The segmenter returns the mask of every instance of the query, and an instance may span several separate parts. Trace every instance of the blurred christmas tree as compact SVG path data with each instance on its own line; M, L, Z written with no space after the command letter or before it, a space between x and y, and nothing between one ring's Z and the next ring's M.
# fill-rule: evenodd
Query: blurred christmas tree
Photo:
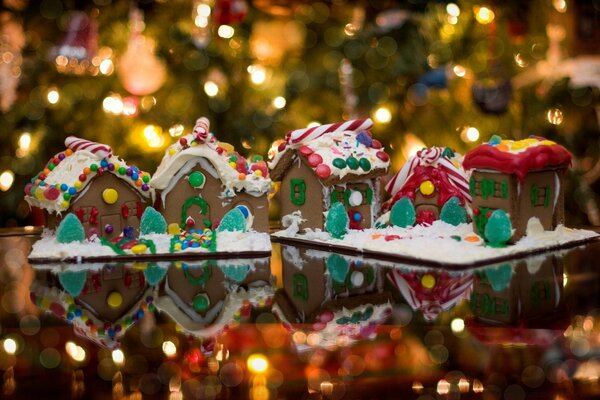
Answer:
M42 169L51 156L62 149L65 136L75 135L112 145L114 152L152 173L166 147L178 136L191 130L195 119L205 114L211 121L211 129L221 141L230 142L243 153L266 154L271 142L289 131L315 122L328 123L347 118L371 116L376 122L374 133L395 153L393 173L411 153L426 145L452 146L461 153L495 133L511 139L541 134L566 145L576 155L567 212L571 224L600 223L596 202L600 169L598 162L600 62L598 51L600 2L577 0L509 1L490 4L470 0L457 2L393 1L214 0L130 1L4 0L0 9L0 152L1 226L28 223L28 207L22 200L22 189L28 179Z

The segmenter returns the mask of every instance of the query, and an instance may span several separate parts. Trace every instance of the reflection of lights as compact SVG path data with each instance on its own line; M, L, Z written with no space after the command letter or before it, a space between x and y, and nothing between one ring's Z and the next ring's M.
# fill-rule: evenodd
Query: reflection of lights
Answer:
M122 113L124 105L120 95L116 94L111 94L110 96L106 97L103 101L102 105L105 112L111 114L118 115Z
M561 13L565 13L567 10L567 4L565 0L553 0L553 5L556 10Z
M101 61L99 66L99 70L102 75L110 75L113 73L114 69L114 64L111 59L105 59Z
M468 380L464 378L461 378L458 383L458 387L460 392L463 393L465 393L469 391L469 389L470 385Z
M475 10L475 17L477 21L481 24L487 24L491 23L494 19L495 17L495 13L489 8L484 6L482 7L476 7Z
M4 191L8 191L10 189L14 182L14 173L10 170L6 170L0 174L0 190Z
M220 25L218 29L217 33L219 37L226 39L229 39L233 37L235 32L234 28L228 25Z
M454 74L458 77L464 77L466 74L466 70L463 66L459 65L455 65L453 68L453 70Z
M157 148L162 146L164 142L164 137L161 135L162 131L160 127L153 125L148 125L144 128L143 133L144 137L149 147L153 148Z
M465 324L463 319L460 318L456 318L451 321L451 328L454 333L459 333L463 332L465 328Z
M269 365L268 361L264 355L260 354L253 354L247 358L247 363L248 369L253 373L258 374L262 374L268 369Z
M447 18L447 22L452 25L456 25L458 22L458 17L452 16L453 15L448 15Z
M546 116L549 123L555 125L561 125L563 121L563 114L561 110L557 108L552 108L547 111Z
M423 384L421 382L415 381L412 385L412 389L415 393L419 394L422 393L422 392L424 388Z
M65 345L65 349L67 353L73 360L77 362L81 362L85 360L86 356L86 354L85 350L81 347L70 341L68 341Z
M319 334L315 332L311 332L307 337L306 343L310 346L313 347L319 346L321 339Z
M3 343L3 347L6 353L11 354L11 355L16 353L17 349L17 344L15 340L11 338L6 338Z
M176 355L177 351L176 345L171 341L164 341L162 345L162 349L164 353L167 357L172 357Z
M250 78L253 84L259 85L265 82L266 78L266 71L264 67L259 65L250 65L247 70L250 74Z
M472 389L474 393L481 393L484 391L484 387L482 383L479 380L475 379L474 381L473 379Z
M117 350L113 350L111 354L112 359L115 364L121 364L124 362L125 358L124 353L119 349L115 349Z
M563 273L563 287L567 287L566 286L568 282L568 278L567 274Z
M176 124L172 126L171 126L168 131L170 136L173 137L177 137L183 134L184 130L184 126L181 124Z
M345 25L344 30L344 34L349 37L353 37L356 33L357 29L356 26L351 23L349 23Z
M450 389L450 384L447 380L441 379L443 380L438 381L437 386L437 393L440 395L445 395L449 393Z
M280 109L284 108L286 104L286 99L280 95L273 100L273 106L278 109Z
M214 82L209 80L204 85L204 90L206 94L210 97L214 97L219 93L219 89L218 85Z
M47 101L51 104L57 104L60 98L60 95L57 89L52 89L48 91L47 96Z
M515 53L514 58L515 63L520 67L523 68L527 66L528 64L528 63L524 56L520 53Z
M446 11L450 16L457 17L460 15L460 9L458 5L454 3L448 3L446 7Z
M207 4L199 4L196 9L198 15L203 17L207 17L210 16L211 12L211 7Z
M330 397L333 393L334 386L332 382L328 381L324 381L320 383L320 387L321 393L325 396Z
M128 97L124 99L123 100L123 107L122 114L126 116L134 116L138 114L137 99L134 97Z
M392 117L390 110L386 107L379 107L375 112L374 117L377 121L383 124L387 124L391 121Z
M305 333L300 331L296 331L292 336L292 340L296 343L299 344L302 344L306 342L306 339L307 337Z

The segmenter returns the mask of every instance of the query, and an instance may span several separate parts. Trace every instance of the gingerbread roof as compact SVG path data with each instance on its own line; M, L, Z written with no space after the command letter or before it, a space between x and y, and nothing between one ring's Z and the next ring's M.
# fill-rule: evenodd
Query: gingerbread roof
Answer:
M508 140L502 140L497 136L493 136L489 142L478 146L467 153L463 161L463 166L466 170L475 169L492 170L516 175L523 181L528 172L549 169L569 167L571 160L571 154L562 146L552 141L539 137L532 137L518 141Z
M25 186L25 200L31 205L59 213L68 209L72 200L82 193L95 178L105 173L110 173L121 179L127 183L144 198L150 198L154 194L148 183L151 179L149 174L132 165L128 165L118 157L113 155L110 147L106 145L71 136L65 139L65 145L67 149L57 154L49 160L44 169Z
M432 182L439 192L438 202L442 206L450 197L457 196L463 205L471 200L467 175L462 166L462 156L448 148L436 147L422 149L408 159L404 165L389 182L385 188L392 196L392 204L402 197L407 196L414 201L415 193L421 183L428 180Z
M368 130L374 123L369 119L361 119L295 130L287 133L284 141L276 142L269 152L269 166L273 180L281 180L287 170L298 157L313 170L318 179L330 184L383 175L387 172L390 157L384 150L381 143L372 137Z
M209 132L209 120L203 117L197 121L193 132L182 137L168 148L150 183L153 188L165 191L169 191L175 183L172 179L180 169L190 162L195 164L203 157L213 166L226 189L234 193L242 190L250 194L259 195L269 193L272 184L264 161L250 162L238 153L228 144L219 142L213 134Z

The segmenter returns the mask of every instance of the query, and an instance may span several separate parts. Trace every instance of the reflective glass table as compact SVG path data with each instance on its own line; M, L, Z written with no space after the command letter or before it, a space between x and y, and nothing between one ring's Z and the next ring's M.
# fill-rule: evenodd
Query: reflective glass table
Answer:
M274 244L271 258L96 264L30 264L26 257L37 236L24 230L0 232L0 345L1 398L184 399L536 399L573 399L600 398L600 242L594 242L578 247L461 271L454 271L339 254L299 246Z

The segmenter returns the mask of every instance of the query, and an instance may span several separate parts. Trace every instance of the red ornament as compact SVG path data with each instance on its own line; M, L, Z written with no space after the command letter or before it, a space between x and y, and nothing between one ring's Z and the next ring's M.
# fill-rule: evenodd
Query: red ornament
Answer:
M315 168L315 172L319 178L325 179L327 178L331 175L331 171L330 167L324 164L320 164Z
M383 151L378 151L375 156L384 162L390 161L389 160L389 155Z
M305 146L300 147L298 151L300 154L306 157L310 156L314 151L309 146L303 145Z
M309 156L308 157L308 164L313 168L317 166L323 162L323 158L318 154L314 153Z

